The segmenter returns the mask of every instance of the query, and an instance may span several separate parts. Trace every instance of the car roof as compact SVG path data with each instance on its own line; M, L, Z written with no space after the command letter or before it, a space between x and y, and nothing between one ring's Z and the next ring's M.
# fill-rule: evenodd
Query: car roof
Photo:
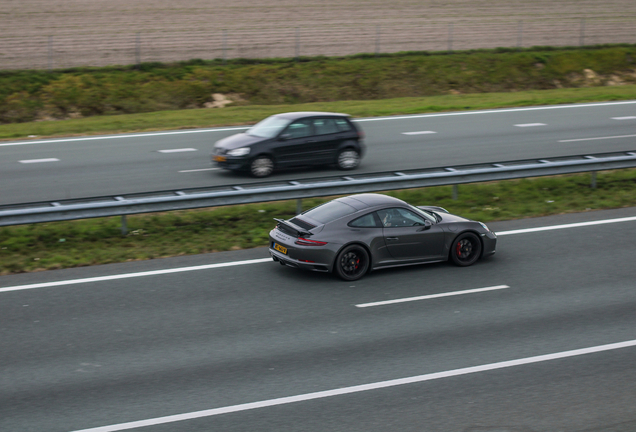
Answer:
M310 117L344 117L346 118L351 117L347 114L342 113L324 112L319 112L308 111L304 112L290 112L277 114L275 115L284 118L293 120L301 118Z
M387 205L402 205L406 204L404 201L387 195L370 193L360 194L339 198L339 200L359 210L372 207Z

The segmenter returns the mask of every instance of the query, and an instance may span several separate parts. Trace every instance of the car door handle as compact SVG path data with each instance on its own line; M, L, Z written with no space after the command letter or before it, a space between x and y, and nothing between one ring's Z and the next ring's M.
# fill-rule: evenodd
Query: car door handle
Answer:
M396 241L400 239L397 237L386 237L386 240L389 241Z

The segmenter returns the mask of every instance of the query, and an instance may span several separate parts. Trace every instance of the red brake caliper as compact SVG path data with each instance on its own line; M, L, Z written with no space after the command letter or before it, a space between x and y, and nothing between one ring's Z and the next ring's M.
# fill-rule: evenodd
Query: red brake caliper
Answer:
M461 256L461 244L462 243L458 242L456 248L456 252L458 256Z

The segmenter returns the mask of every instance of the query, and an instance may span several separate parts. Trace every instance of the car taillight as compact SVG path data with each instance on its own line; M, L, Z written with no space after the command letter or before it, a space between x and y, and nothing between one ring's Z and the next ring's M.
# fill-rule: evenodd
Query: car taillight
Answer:
M307 239L300 237L295 241L295 244L305 246L323 246L327 244L327 242L318 241L314 240Z

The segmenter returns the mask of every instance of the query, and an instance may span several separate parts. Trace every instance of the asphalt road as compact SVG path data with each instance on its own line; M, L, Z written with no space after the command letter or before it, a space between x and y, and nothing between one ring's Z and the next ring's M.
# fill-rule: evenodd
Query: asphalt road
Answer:
M302 272L272 263L260 249L0 277L0 431L118 431L129 427L139 431L380 431L551 432L590 431L623 432L636 430L636 308L634 255L636 207L491 224L500 235L497 254L468 268L436 264L379 271L351 284L328 275ZM369 303L486 288L492 290L365 307ZM614 223L586 224L541 231L515 230L611 219Z
M636 101L617 102L523 108L360 119L359 123L365 132L368 153L357 173L410 169L534 158L544 158L577 154L636 150ZM187 188L251 182L249 177L219 170L210 170L209 153L215 141L245 129L241 128L217 128L201 130L171 131L154 133L15 142L0 142L0 205ZM340 172L333 169L294 170L277 174L274 178L290 180L309 177L332 176Z

